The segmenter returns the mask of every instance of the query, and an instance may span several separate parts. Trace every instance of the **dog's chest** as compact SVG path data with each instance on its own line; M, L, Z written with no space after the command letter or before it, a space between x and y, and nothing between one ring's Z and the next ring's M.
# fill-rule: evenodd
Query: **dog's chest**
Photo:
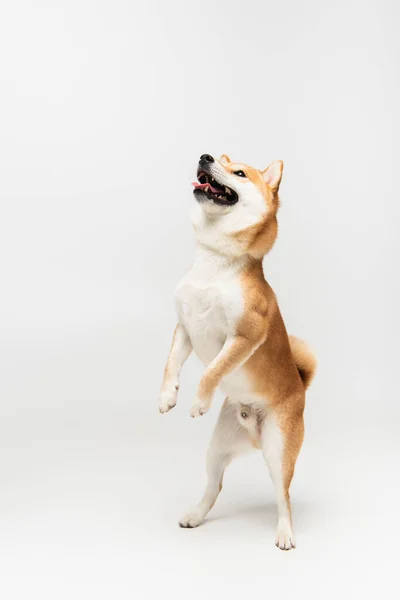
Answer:
M212 361L221 349L229 332L233 329L243 309L242 293L239 278L233 270L220 268L215 271L195 263L192 268L185 276L178 285L175 293L178 316L189 335L195 352L203 363L207 364Z

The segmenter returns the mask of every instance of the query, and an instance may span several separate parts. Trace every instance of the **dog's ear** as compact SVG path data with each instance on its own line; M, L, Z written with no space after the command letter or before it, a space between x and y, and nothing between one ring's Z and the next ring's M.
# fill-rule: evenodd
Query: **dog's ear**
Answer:
M263 178L275 194L278 191L282 176L283 170L283 161L277 160L267 167L262 173Z
M223 154L220 159L220 162L224 165L225 165L231 162L230 158L227 155Z

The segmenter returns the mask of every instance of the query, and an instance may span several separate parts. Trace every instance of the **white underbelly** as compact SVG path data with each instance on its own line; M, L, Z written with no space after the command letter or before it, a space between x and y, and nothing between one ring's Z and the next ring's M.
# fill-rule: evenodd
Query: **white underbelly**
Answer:
M204 365L208 366L220 352L226 340L226 335L224 332L213 319L203 319L199 315L196 319L192 314L192 318L185 320L185 327L190 337L194 352Z
M239 401L244 401L248 402L252 399L254 394L252 393L251 384L247 372L243 366L224 378L220 386L222 392L231 399L236 399Z
M203 340L195 339L192 342L193 348L196 355L205 366L209 365L219 353L223 345L217 343L205 342Z
M206 284L202 285L184 281L178 286L176 294L176 302L179 319L185 328L190 338L194 352L206 367L215 359L222 349L227 338L229 327L227 313L232 314L232 307L235 307L237 315L242 313L242 300L239 287L234 283L229 286L225 284L214 285ZM246 371L243 367L229 375L225 376L220 386L223 393L231 398L248 399L251 392L251 385ZM232 317L230 323L232 329Z

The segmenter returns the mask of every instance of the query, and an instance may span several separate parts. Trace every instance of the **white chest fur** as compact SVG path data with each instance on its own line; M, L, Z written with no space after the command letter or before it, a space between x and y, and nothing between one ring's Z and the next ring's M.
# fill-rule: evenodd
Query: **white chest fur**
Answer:
M237 322L243 312L244 304L239 274L242 266L235 261L229 261L203 248L199 248L194 265L178 284L175 295L179 321L183 324L191 340L194 351L203 363L207 365L215 358L220 351L228 335L235 332Z

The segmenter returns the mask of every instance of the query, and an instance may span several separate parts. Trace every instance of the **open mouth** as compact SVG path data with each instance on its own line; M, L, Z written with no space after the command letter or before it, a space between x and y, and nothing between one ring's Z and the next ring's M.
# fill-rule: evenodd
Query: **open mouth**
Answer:
M210 200L218 204L225 205L234 205L238 200L238 196L236 192L230 188L217 182L213 177L202 170L199 170L197 174L198 182L193 182L195 197L200 200L205 196Z

